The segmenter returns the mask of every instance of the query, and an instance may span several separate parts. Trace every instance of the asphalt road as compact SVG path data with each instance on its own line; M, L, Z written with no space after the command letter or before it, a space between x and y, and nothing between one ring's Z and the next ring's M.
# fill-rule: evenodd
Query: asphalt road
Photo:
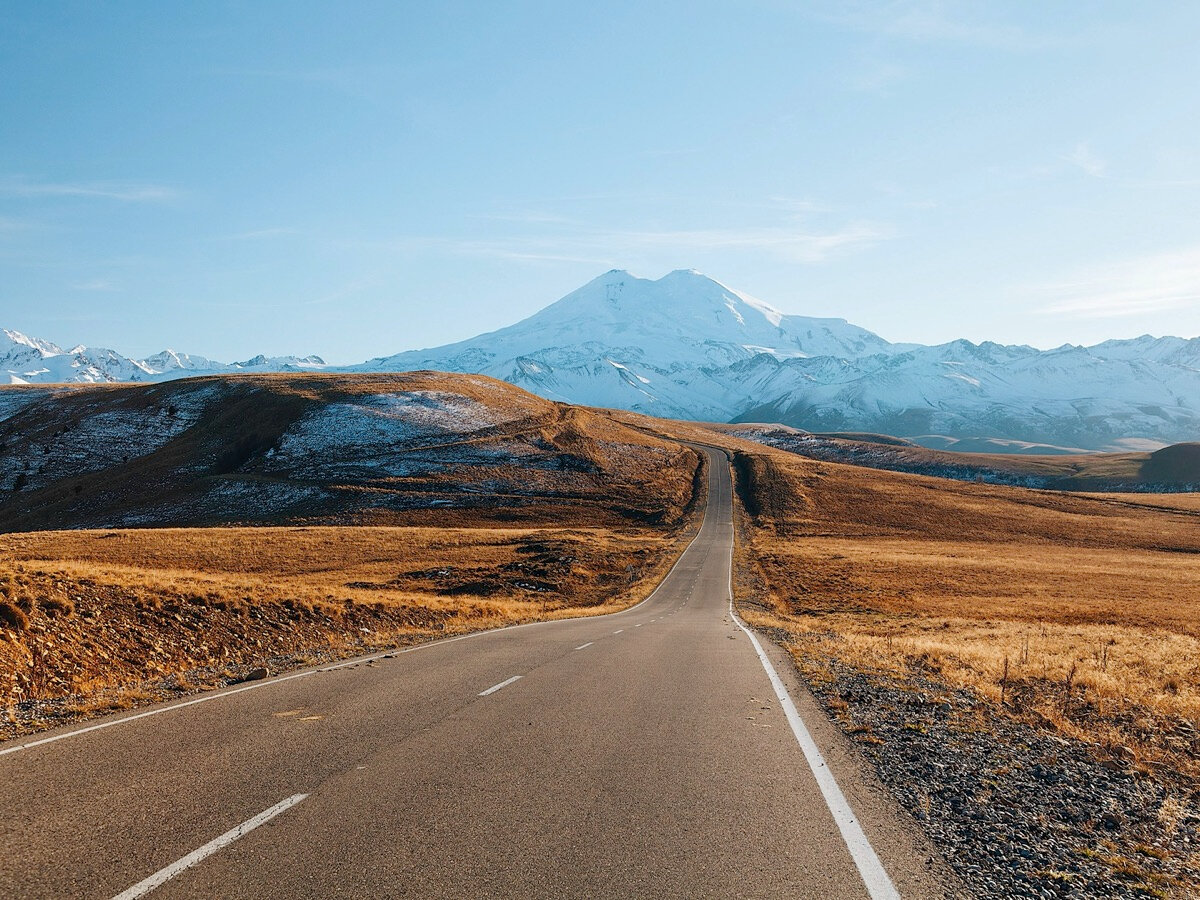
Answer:
M101 720L112 725L33 746L0 745L0 897L388 897L868 897L941 895L918 844L839 747L814 762L807 758L751 638L729 614L732 490L725 458L714 453L705 525L651 599L623 614L507 629L433 644L335 669L256 683L249 689L139 717ZM838 812L827 796L834 773L855 809ZM827 725L813 728L818 744L830 741Z

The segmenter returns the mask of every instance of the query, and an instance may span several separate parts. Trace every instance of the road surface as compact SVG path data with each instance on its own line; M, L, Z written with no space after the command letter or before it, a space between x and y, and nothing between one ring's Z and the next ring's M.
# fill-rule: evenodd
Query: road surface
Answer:
M713 453L704 526L655 594L640 606L616 615L511 628L424 646L338 668L275 678L186 704L152 708L152 714L101 720L98 730L63 730L0 745L0 897L564 897L874 897L935 895L939 890L910 839L850 766L837 774L846 795L869 799L862 832L850 808L839 809L831 770L814 746L806 756L751 638L729 613L732 495L728 465Z

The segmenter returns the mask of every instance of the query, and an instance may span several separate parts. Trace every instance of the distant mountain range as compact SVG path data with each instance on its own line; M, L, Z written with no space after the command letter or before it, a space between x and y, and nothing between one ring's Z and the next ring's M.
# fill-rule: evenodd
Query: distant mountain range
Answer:
M572 403L632 410L658 416L724 422L776 422L810 431L877 432L907 437L927 445L1028 452L1044 449L1143 449L1200 438L1200 338L1146 337L1047 350L961 340L935 346L894 344L845 320L788 315L692 270L679 270L653 281L614 269L519 323L458 343L376 359L337 371L390 372L424 369L488 374L545 397ZM329 370L318 357L258 358L228 365L170 350L136 362L110 350L66 349L13 332L0 335L0 370L13 382L152 381L195 375L240 372Z
M160 381L205 374L261 373L325 368L325 362L319 357L266 357L261 355L247 361L225 364L204 357L166 350L142 360L134 360L109 349L76 346L68 350L50 342L5 329L0 331L0 375L6 383L76 383Z

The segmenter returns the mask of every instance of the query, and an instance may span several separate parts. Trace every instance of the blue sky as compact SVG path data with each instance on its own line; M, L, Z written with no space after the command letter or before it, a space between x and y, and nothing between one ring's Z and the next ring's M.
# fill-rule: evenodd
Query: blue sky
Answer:
M906 2L424 2L28 3L0 0L0 324L65 344L83 342L141 356L168 346L227 360L259 353L318 353L339 364L466 337L526 316L611 267L657 277L674 268L695 268L792 313L844 317L895 341L994 340L1045 347L1146 333L1200 335L1200 3Z

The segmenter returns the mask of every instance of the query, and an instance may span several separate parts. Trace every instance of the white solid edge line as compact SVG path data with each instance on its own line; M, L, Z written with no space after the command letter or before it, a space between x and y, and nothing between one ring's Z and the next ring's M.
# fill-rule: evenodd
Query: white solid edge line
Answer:
M113 900L135 900L146 895L172 878L237 840L256 828L307 798L310 795L301 793L292 796L274 805L246 821L117 895Z
M486 629L402 648L394 648L319 668L306 670L203 696L88 726L64 733L30 741L0 749L0 757L14 753L195 705L317 674L355 666L398 654L415 652L463 640L519 629L602 618L598 616L575 616L569 618L545 620ZM615 617L633 612L653 599L691 550L704 528L703 519L700 528L651 593L640 602L626 609L602 616Z
M749 638L770 681L793 733L808 763L822 794L872 900L899 900L900 895L875 852L828 765L799 714L784 684L754 633L742 621L734 609L732 590L732 558L733 550L731 541L729 570L730 574L729 608L732 619Z
M591 646L595 643L593 642L588 642L575 648L575 650L581 650Z
M516 675L490 687L483 691L479 692L478 696L482 697L487 696L505 687L514 683L524 677L520 675Z

